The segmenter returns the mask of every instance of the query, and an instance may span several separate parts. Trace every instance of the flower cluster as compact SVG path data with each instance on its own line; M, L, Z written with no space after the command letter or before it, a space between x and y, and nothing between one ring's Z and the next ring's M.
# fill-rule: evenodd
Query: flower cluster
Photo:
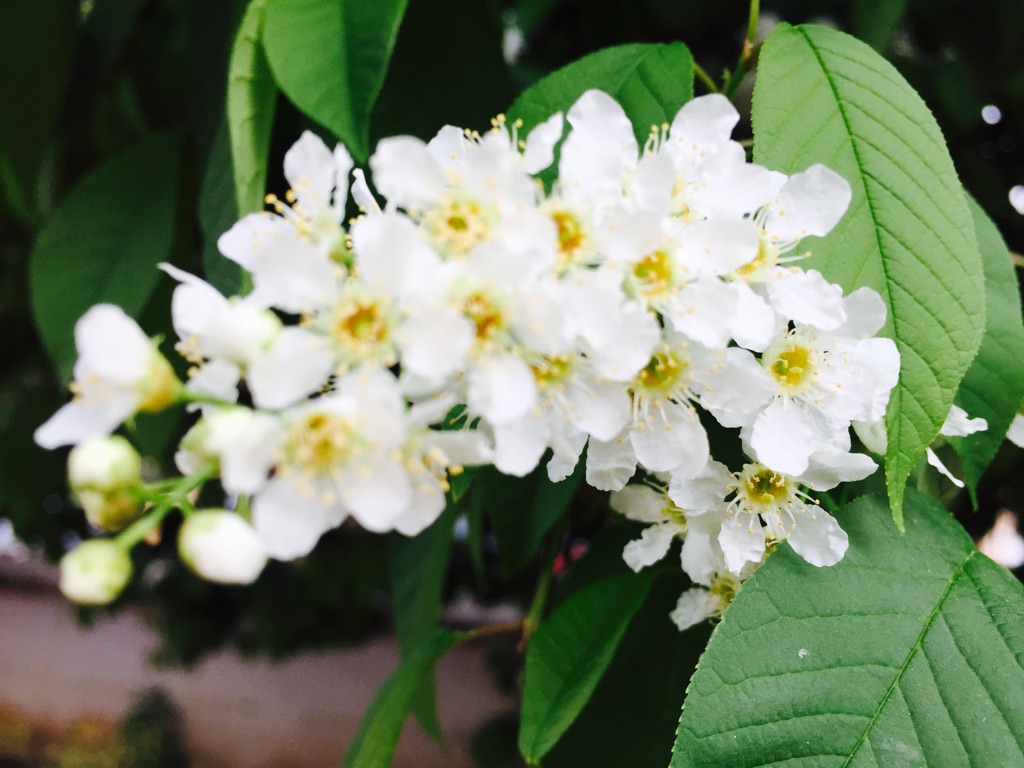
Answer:
M747 162L745 149L730 137L739 115L722 95L696 98L640 145L622 108L602 91L588 91L564 115L556 114L524 137L500 115L485 135L445 126L429 143L408 136L381 140L369 162L369 179L340 145L333 150L308 132L285 155L286 196L266 198L271 210L245 217L219 239L220 251L251 275L251 292L227 298L201 279L166 264L162 268L178 282L171 309L180 352L192 366L184 384L129 317L110 305L92 308L76 326L75 398L36 432L46 448L104 437L136 412L185 401L200 413L175 456L184 480L167 491L188 517L181 544L185 560L209 578L240 581L255 577L265 556L288 560L308 553L323 533L350 517L369 530L417 534L444 510L449 477L469 465L492 464L506 474L525 475L545 459L550 480L564 480L585 454L587 482L610 492L615 509L651 525L624 555L637 570L663 557L674 539L683 538L682 565L697 586L683 596L674 617L681 627L717 612L772 545L784 539L816 566L838 562L847 547L841 527L806 494L870 475L876 464L865 454L851 453L850 424L881 419L900 366L894 343L875 336L886 320L880 296L865 288L847 295L817 272L797 267L801 239L828 234L850 204L850 189L841 177L819 164L790 177ZM734 471L710 457L706 422L737 430L750 462ZM240 511L196 512L185 495L214 475ZM97 520L124 520L147 499L136 482L117 490L118 514L90 513ZM547 188L534 176L552 165L558 148L557 179ZM217 550L240 562L238 569L217 563Z

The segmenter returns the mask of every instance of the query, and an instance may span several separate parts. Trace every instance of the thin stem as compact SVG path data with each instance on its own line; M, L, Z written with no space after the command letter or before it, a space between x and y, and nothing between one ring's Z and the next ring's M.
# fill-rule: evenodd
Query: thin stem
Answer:
M751 0L749 7L748 25L747 29L746 40L752 44L757 35L759 19L759 0Z
M125 549L130 549L159 527L168 513L173 509L184 507L194 512L194 507L186 496L201 486L214 475L215 469L207 466L196 474L181 478L167 491L163 499L155 503L152 510L120 533L114 540Z
M737 63L722 88L722 93L729 98L732 99L746 75L752 68L757 55L759 46L755 46L759 16L759 0L750 0L747 31Z
M521 653L528 643L530 637L540 624L552 583L554 562L561 549L561 544L567 521L564 519L549 532L545 545L545 549L542 566L533 600L526 616L522 622L522 636L518 649Z
M474 640L479 638L512 634L519 632L523 629L524 622L519 620L477 627L466 631L460 634L460 642L466 642Z
M712 78L708 74L700 65L695 62L693 63L694 73L697 79L707 88L710 93L720 93L719 89Z

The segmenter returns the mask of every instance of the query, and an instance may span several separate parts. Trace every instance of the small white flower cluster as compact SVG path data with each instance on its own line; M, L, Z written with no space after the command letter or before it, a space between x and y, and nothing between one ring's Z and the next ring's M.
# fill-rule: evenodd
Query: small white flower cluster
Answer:
M407 136L382 140L368 163L377 195L341 145L332 150L307 132L285 156L284 172L291 188L283 200L268 196L272 211L246 216L219 240L220 251L251 274L252 291L229 299L194 275L163 265L179 283L171 307L180 351L194 366L183 385L133 322L112 306L94 307L77 325L76 398L37 431L39 443L50 448L108 434L134 413L183 400L202 410L175 457L185 478L218 475L225 491L251 505L251 523L266 554L281 560L306 555L324 532L351 516L368 530L417 534L445 508L448 477L468 465L491 463L506 474L526 475L551 451L546 471L553 482L566 478L586 451L586 480L597 489L615 491L613 507L652 526L624 554L634 569L661 559L675 537L683 538L683 567L699 587L685 595L675 618L682 627L716 612L773 543L785 539L814 565L832 564L846 552L845 534L799 487L824 490L874 471L871 458L850 452L849 424L881 419L900 366L894 343L876 336L886 317L880 296L866 288L846 296L819 273L796 267L800 239L827 234L849 206L850 189L843 179L820 164L790 177L747 162L744 148L729 137L740 116L722 95L695 98L640 146L625 112L608 94L589 90L563 116L557 113L522 140L502 116L484 136L446 126L428 143ZM751 462L735 473L712 459L699 407L725 427L737 428ZM240 574L196 563L215 559L213 546L195 540L206 531L236 531L238 525L210 521L190 526L188 560L199 572ZM560 142L556 179L548 192L534 176L551 165ZM258 563L248 538L241 559ZM361 214L346 222L350 195ZM639 468L643 483L626 487Z

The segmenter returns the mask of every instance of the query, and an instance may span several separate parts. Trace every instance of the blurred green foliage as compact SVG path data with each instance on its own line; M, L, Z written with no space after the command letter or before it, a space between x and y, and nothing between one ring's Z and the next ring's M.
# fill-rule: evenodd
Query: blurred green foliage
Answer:
M69 359L56 371L42 341L54 352L71 339L52 329L104 292L94 283L117 263L125 267L118 289L149 333L172 337L169 314L170 279L148 282L130 271L164 258L229 290L238 288L238 271L216 254L215 238L237 218L225 108L229 54L246 5L241 0L207 3L197 0L7 0L0 41L10 65L0 80L0 316L3 365L0 369L0 514L11 519L20 537L55 558L69 538L85 533L81 515L66 498L62 452L48 453L34 446L31 432L64 400ZM746 24L747 3L658 0L410 0L370 121L369 149L380 136L409 132L428 139L444 122L482 128L540 76L601 48L628 43L684 41L702 67L715 79L735 61ZM948 0L775 1L762 3L762 20L819 21L856 34L884 53L919 91L938 119L963 182L998 225L1012 252L1024 251L1024 218L1007 202L1009 189L1024 182L1024 64L1019 47L1024 5L1010 0L980 0L968 6ZM141 574L122 603L147 602L164 639L160 660L189 663L227 642L247 652L281 656L302 649L357 640L388 623L388 541L347 526L326 535L315 553L293 566L272 565L251 590L202 583L183 568L173 554L173 526L160 544L139 555ZM456 545L446 594L469 582L486 597L524 597L532 586L536 549L544 531L496 561L492 538L508 526L487 507L489 498L529 498L532 482L489 478L482 472L463 500L471 523L468 541ZM307 126L328 135L279 94L270 135L267 190L284 190L280 169L284 150ZM75 205L114 207L95 230L71 228L45 259L31 259L40 231ZM992 509L1020 496L1019 455L1012 447L1003 451L979 488L981 506ZM135 437L149 455L154 474L171 470L169 450L180 424L176 418L139 418ZM605 524L589 489L574 497L571 535L591 536ZM144 206L129 181L164 163L175 166ZM999 107L997 123L981 119L985 104ZM974 533L988 523L965 514L962 521ZM158 241L162 252L118 247ZM85 180L119 174L101 187ZM148 160L146 147L159 147L160 157ZM738 97L749 102L749 82ZM622 647L638 646L631 633Z

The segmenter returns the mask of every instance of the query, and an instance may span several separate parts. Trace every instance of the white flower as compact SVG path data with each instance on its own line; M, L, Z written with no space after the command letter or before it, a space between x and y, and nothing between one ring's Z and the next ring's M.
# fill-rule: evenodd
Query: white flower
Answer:
M847 537L833 517L819 507L816 501L798 488L802 484L821 490L828 490L840 482L863 479L876 469L874 462L866 456L841 452L814 454L805 475L797 477L779 473L760 463L746 464L742 471L734 474L718 462L710 461L704 472L694 480L674 476L668 490L671 498L683 508L714 510L724 503L727 516L721 526L718 538L728 571L739 575L748 564L761 562L768 542L789 541L795 552L811 564L818 566L832 565L841 559L847 548Z
M333 393L290 408L278 415L255 414L238 437L228 443L221 455L222 483L230 493L253 493L253 522L270 555L277 559L293 559L309 552L324 532L338 525L350 514L365 528L377 532L391 529L410 504L413 490L399 451L406 440L405 406L394 376L385 370L359 369L339 379Z
M279 215L275 216L265 212L247 215L217 240L222 254L238 263L253 275L254 290L249 297L254 303L277 307L297 314L316 308L332 296L344 278L349 254L342 222L348 195L348 174L352 167L351 157L345 148L339 144L332 153L318 137L307 130L285 155L284 173L291 187L284 203L271 194L267 199Z
M749 441L757 459L778 471L796 475L805 471L812 452L839 450L837 440L843 440L851 421L873 421L882 417L899 372L899 355L894 343L888 339L863 337L876 330L881 302L875 293L863 288L846 299L848 321L831 333L799 325L777 338L763 353L760 363L767 377L758 382L749 369L733 381L720 377L716 382L719 393L707 399L709 407L722 422L732 426L744 426L743 438ZM869 323L858 315L862 303L867 303L874 319ZM772 393L764 401L764 380L771 382ZM731 402L735 410L730 414L726 401Z
M79 357L74 368L73 399L36 430L34 437L39 446L50 449L109 434L137 411L157 412L171 404L177 396L180 385L168 363L134 321L119 308L108 303L91 307L75 325L75 341Z
M657 347L646 365L632 380L629 390L632 401L632 418L622 433L610 440L591 440L588 455L588 466L594 461L595 466L606 463L628 444L633 453L633 468L637 463L654 472L674 472L695 477L704 467L709 455L707 435L697 415L694 404L699 386L698 372L703 354L698 345L689 345L680 335L669 333L664 342ZM623 471L619 475L605 476L603 483L596 471L592 473L588 470L588 483L602 482L597 487L602 490L616 490L623 485L616 483L620 478L624 483L632 474L632 470L626 471L629 461L627 454L621 453Z
M222 509L208 509L194 512L187 516L179 531L178 546L182 561L200 576L211 581L228 584L249 584L255 580L266 564L267 556L260 537L248 523L236 514Z
M269 408L285 407L319 390L334 369L334 355L322 337L303 328L285 327L274 313L249 299L229 300L202 279L163 263L161 268L180 282L173 295L172 314L175 329L181 340L176 349L194 365L188 390L206 395L212 390L229 390L234 395L239 376L244 373L255 405ZM215 362L218 375L223 375L223 382L211 386L208 378L201 377L207 361ZM192 384L196 376L200 376L197 387Z

